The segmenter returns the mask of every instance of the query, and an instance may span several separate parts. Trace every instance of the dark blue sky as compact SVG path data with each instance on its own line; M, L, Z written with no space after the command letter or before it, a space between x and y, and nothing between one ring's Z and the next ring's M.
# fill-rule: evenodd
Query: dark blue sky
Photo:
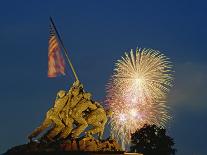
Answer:
M115 61L121 57L124 52L136 47L151 48L159 50L169 57L174 64L175 68L175 85L170 93L168 103L171 107L171 111L173 118L167 125L169 135L174 138L179 155L207 154L206 146L207 130L207 93L207 63L206 59L207 55L207 2L196 0L152 1L131 0L79 1L73 1L69 0L61 1L37 0L35 1L21 0L19 1L2 1L0 5L0 50L1 54L0 69L1 73L0 80L0 123L0 152L3 152L12 146L25 143L27 135L43 120L45 113L52 104L58 89L67 89L73 81L73 77L70 71L66 77L61 77L54 79L47 79L47 55L49 23L49 16L53 16L64 41L66 47L77 71L79 77L87 91L93 92L94 99L103 101L105 94L105 86L112 73Z

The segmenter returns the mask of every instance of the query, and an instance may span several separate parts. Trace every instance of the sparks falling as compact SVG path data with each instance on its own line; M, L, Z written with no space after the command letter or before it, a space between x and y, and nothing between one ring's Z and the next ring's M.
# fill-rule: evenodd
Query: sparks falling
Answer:
M137 49L134 53L132 49L130 53L125 53L125 56L118 60L115 66L114 72L110 81L107 86L107 94L106 101L108 105L113 112L111 123L113 135L120 139L126 143L128 143L130 139L130 135L140 128L145 124L155 124L164 127L167 121L170 117L168 113L168 107L166 104L166 100L167 94L169 90L172 85L172 65L168 58L159 52L151 49L143 49L141 50Z

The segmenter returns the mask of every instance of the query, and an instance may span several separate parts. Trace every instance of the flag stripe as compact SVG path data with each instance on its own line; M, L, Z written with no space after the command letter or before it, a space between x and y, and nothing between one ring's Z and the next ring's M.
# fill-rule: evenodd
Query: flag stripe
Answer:
M52 26L50 24L50 33L49 38L48 55L48 77L55 77L62 74L63 75L65 75L65 63L64 58L61 52L61 50L59 46L58 41L55 35L55 32Z

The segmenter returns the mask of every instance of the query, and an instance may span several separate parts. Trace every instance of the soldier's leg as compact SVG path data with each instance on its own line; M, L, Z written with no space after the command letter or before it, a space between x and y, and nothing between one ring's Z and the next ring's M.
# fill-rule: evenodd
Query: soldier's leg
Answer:
M74 120L77 121L78 125L78 127L72 131L72 136L73 138L77 138L85 129L88 125L85 119L81 116L78 116L74 117Z
M34 138L35 137L36 137L47 128L52 124L52 120L51 120L47 118L46 118L41 125L34 130L28 137L30 139Z
M101 122L100 129L101 127L99 134L99 139L102 139L103 137L104 132L106 123L107 123L107 117L105 120L104 118Z
M62 131L65 126L60 119L61 118L56 117L55 116L52 120L55 125L54 129L53 127L52 130L45 136L49 139L52 139L56 136Z
M87 131L86 133L87 135L91 135L98 134L98 137L100 141L103 137L104 129L104 127L99 126L95 126L94 128Z
M99 139L102 140L103 138L104 130L105 128L103 126L102 128L98 134Z
M68 137L68 136L71 132L73 128L73 122L74 122L73 118L69 117L66 119L65 125L66 123L66 125L61 134L60 137L64 139Z
M89 135L97 134L98 132L99 138L100 139L102 139L103 134L105 125L105 121L98 121L98 122L88 119L88 124L90 124L94 127L93 128L87 131L86 134Z
M92 126L94 127L86 132L88 134L86 135L91 135L101 132L103 128L99 126Z

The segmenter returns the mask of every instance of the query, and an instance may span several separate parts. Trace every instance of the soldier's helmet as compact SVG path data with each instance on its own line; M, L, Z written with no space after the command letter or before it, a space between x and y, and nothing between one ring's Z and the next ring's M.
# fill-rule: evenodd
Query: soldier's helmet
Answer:
M72 94L75 96L77 96L80 92L79 88L75 87L76 88L72 89Z
M83 84L78 80L73 83L73 88L76 88L83 89Z
M66 91L64 90L60 90L59 92L58 90L57 97L61 98L65 96L66 95Z

